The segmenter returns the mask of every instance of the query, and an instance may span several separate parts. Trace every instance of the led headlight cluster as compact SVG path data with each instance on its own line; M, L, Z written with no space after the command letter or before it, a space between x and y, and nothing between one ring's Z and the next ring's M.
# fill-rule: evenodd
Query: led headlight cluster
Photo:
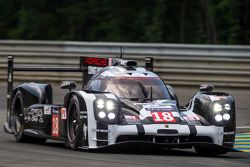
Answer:
M219 112L223 110L222 105L218 103L215 103L213 107L213 111L215 112Z
M231 107L230 104L226 104L214 103L213 106L213 111L217 114L215 114L214 118L216 122L227 121L231 119L229 118L231 118L229 113L227 113L231 111Z
M222 120L226 121L230 120L231 117L230 114L226 113L222 115L220 114L215 115L215 119L217 122L221 122Z
M225 104L223 105L219 103L214 103L213 107L213 111L216 112L221 112L224 108L226 111L230 111L231 109L231 108L230 104Z
M96 99L96 103L97 113L99 114L97 114L100 119L103 119L107 117L110 120L114 120L116 117L117 107L117 103L113 100L110 99L106 100L102 99L98 99L97 101Z
M97 102L97 108L102 109L105 107L105 103L103 99L99 99Z

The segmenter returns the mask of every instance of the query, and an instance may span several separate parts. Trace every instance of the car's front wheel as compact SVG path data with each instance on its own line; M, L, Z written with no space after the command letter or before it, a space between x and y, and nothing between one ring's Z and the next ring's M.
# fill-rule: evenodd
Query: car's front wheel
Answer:
M82 111L82 106L81 106L78 98L77 95L73 95L70 100L68 108L68 112L67 127L67 142L71 149L76 150L84 144L85 140L83 136L84 136L83 126L83 120L80 119L80 111Z

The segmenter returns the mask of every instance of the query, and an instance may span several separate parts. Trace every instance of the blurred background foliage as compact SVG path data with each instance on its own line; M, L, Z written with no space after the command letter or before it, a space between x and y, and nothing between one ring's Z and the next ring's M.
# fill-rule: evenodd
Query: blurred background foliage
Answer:
M150 42L173 43L187 43L232 44L250 44L250 0L0 0L0 39L19 39L42 40L61 40L84 41L126 42Z

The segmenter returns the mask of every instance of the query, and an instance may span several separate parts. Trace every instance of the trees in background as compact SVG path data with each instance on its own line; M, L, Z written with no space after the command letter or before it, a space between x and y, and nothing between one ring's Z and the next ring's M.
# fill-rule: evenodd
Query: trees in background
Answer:
M173 1L165 0L27 0L23 1L19 0L0 0L0 39L17 39L50 40L98 41L127 42L151 42L174 43L191 43L246 44L250 44L250 12L249 8L250 4L250 0L242 0L238 1L234 0L177 0Z

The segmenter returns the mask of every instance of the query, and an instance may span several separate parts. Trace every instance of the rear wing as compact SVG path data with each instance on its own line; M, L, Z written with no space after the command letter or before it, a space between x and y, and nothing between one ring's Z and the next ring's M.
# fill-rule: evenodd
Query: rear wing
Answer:
M14 78L14 72L17 71L29 71L36 72L34 71L41 72L81 72L82 74L82 89L83 89L85 85L90 79L93 75L103 68L107 66L112 66L114 62L121 60L122 59L110 58L86 57L80 57L80 59L79 66L73 67L69 67L49 66L41 66L35 65L29 66L31 65L14 65L14 57L12 56L8 56L8 62L7 83L7 122L9 122L10 114L12 99L12 94ZM152 71L153 69L153 58L146 57L145 60L145 68L148 70Z

